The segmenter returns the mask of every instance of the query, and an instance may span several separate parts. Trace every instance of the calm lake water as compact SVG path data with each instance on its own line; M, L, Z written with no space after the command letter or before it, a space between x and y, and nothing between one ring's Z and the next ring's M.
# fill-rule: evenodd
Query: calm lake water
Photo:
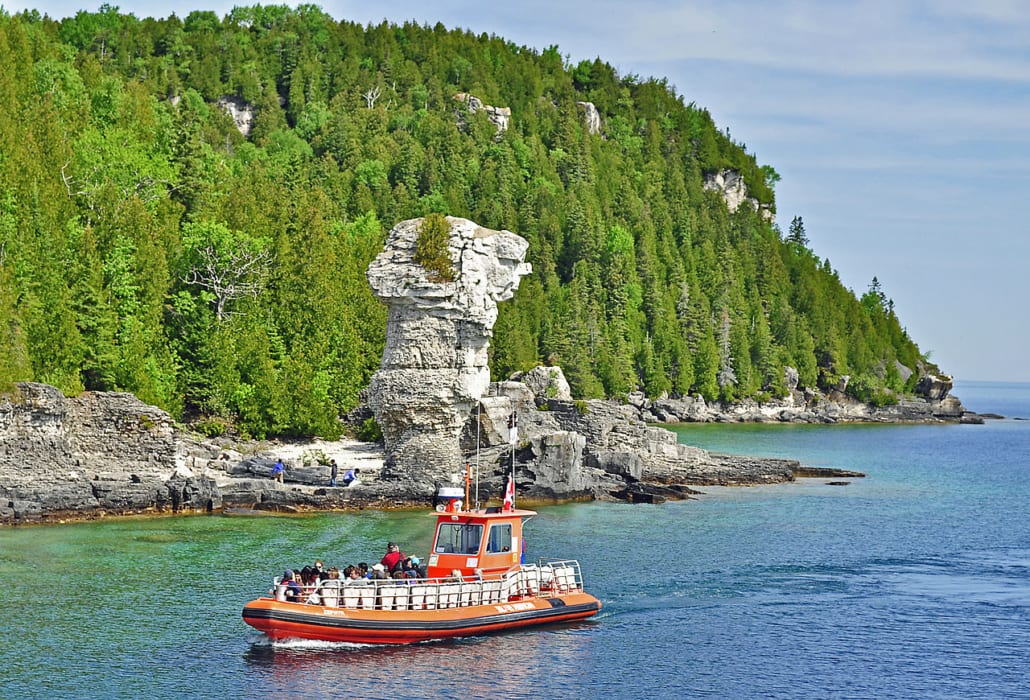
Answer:
M769 698L1030 698L1030 507L1030 422L1010 418L977 426L682 426L680 440L719 451L796 457L809 464L862 471L869 476L838 487L816 478L782 486L709 490L696 500L654 506L595 503L543 509L527 528L528 556L578 557L590 590L606 605L597 619L573 625L403 648L333 646L319 643L271 645L240 620L242 603L268 589L273 574L323 558L327 565L377 559L388 539L398 540L409 554L428 551L430 517L422 513L325 514L307 517L203 517L144 519L0 530L0 698L353 697L370 698L496 695L509 698L598 696ZM1030 418L1030 385L963 383L955 391L971 410Z

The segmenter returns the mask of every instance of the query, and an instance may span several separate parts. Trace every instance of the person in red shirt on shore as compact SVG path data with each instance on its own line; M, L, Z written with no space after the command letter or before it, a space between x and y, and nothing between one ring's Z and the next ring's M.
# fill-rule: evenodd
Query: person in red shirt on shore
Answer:
M381 563L387 571L391 574L395 571L402 571L403 562L406 558L404 554L395 543L389 542L387 546L387 551L381 561Z

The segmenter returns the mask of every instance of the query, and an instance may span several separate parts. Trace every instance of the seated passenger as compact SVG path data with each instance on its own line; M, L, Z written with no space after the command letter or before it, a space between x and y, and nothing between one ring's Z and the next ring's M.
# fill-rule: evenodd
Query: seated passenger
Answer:
M452 569L450 576L443 580L446 582L456 582L458 583L463 582L464 579L461 570L457 569Z
M280 585L284 586L284 594L286 602L300 602L301 596L301 590L295 579L294 572L287 568L282 576Z
M364 577L358 567L349 566L344 569L345 585L364 585L368 583L368 579Z
M420 562L419 557L409 557L405 559L403 566L403 573L410 578L421 578L420 572L418 567Z
M389 578L389 576L386 571L386 568L382 564L378 563L372 566L372 570L370 578L373 580L385 580Z
M318 572L314 567L306 566L301 569L301 585L308 588L313 588L317 583L319 579Z

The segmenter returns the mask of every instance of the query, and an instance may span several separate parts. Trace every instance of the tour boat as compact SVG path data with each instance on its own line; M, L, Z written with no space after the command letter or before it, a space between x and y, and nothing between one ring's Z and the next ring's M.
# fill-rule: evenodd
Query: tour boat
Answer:
M523 523L537 513L530 510L516 509L506 496L505 507L465 510L460 499L447 499L447 506L437 506L435 534L425 578L348 581L344 579L328 579L304 591L302 602L287 602L284 583L278 577L270 594L245 604L242 614L244 621L274 640L294 638L368 644L401 644L474 635L588 618L601 610L600 600L584 591L581 569L576 560L542 559L532 564L522 564Z

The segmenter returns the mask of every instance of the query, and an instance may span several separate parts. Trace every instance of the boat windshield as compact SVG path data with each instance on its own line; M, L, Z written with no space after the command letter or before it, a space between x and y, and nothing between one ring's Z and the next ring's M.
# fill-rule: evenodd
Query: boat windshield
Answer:
M491 524L487 546L487 553L507 552L511 550L512 540L512 528L510 523Z
M483 530L483 524L441 523L434 548L434 552L443 553L478 554Z

